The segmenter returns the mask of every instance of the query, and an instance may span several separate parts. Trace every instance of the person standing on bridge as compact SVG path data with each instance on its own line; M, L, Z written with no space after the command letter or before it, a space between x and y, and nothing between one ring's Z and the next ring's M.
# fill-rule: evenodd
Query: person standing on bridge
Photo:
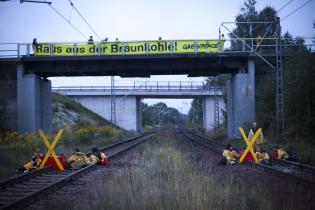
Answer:
M34 38L32 44L32 46L34 54L38 53L37 52L37 47L38 45L37 40L38 39Z
M89 41L88 39L88 44L94 44L93 36L90 36Z
M223 51L224 51L224 44L226 40L225 39L224 34L222 34L219 38L219 44L218 42L219 46L218 47L220 52Z
M255 41L256 45L256 49L254 50L260 51L260 46L262 41L262 37L259 35L258 35Z
M262 150L261 149L261 145L263 142L263 135L262 131L261 131L255 142L254 146L255 152L258 151ZM254 122L252 128L251 128L248 136L248 140L251 141L252 141L253 138L258 129L257 124L258 123Z

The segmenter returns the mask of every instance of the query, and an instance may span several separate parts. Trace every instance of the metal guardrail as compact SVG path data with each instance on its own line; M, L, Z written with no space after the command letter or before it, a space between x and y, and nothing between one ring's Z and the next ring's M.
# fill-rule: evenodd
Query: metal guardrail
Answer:
M171 92L169 91L176 92L208 92L215 91L217 87L213 87L204 85L193 86L195 85L161 85L157 84L157 85L135 86L115 86L115 92ZM111 93L111 86L65 86L63 87L53 87L52 90L54 92L106 92ZM218 89L219 94L223 94L224 88L220 87Z
M257 44L257 38L225 38L223 39L210 39L213 41L217 41L217 43L224 43L224 48L218 47L217 53L233 53L244 52L253 53L257 51L267 54L275 53L276 45L276 38L264 38L260 44ZM27 56L33 56L34 54L33 47L32 43L0 43L0 58L19 58ZM305 47L311 51L311 52L315 52L315 45L313 37L304 37L305 42L311 44L299 44L301 45L293 44L281 44L282 47ZM67 45L76 49L78 45L86 44L90 44L87 42L52 42L48 43L38 43L38 45L44 44L49 45L52 50L55 45ZM194 42L194 50L193 54L198 54L198 41L207 41L205 40L189 40ZM123 41L118 43L128 43L157 41L159 40L152 40L148 41ZM105 42L93 42L97 49ZM160 42L168 42L172 43L176 41L182 41L180 40L163 40ZM293 39L289 39L281 38L281 42L284 43L285 40L295 40ZM94 56L106 56L106 55L99 53ZM54 57L53 49L52 51L49 56ZM233 50L230 49L233 44ZM122 54L124 54L124 47L123 50ZM73 56L77 56L75 53ZM149 53L146 55L150 55Z
M218 43L224 42L224 49L219 48L217 53L230 53L245 52L252 53L259 50L260 53L274 53L276 45L275 38L264 38L264 41L259 45L256 44L256 38L244 38L242 39L233 38L229 39L217 39ZM33 47L32 43L0 43L0 58L19 58L27 56L33 56L34 54ZM37 43L40 44L47 44L51 46L51 50L56 45L66 45L71 46L75 48L79 45L83 44L87 44L87 42L76 42L72 43L66 42L52 42L50 43ZM315 52L315 44L308 44L306 45L301 45L308 48ZM199 44L195 40L195 50L192 54L199 54L197 45ZM296 45L284 45L284 44L280 46L287 47L299 47ZM92 42L97 47L103 42ZM54 58L53 50L49 56ZM106 55L98 53L99 54L94 56L106 56ZM234 43L233 50L231 50L231 46L232 42ZM308 40L313 40L313 38L304 38ZM177 40L172 41L168 40L162 40L164 41L173 42ZM130 41L125 41L126 43ZM134 42L133 40L129 42ZM72 56L76 56L75 54Z

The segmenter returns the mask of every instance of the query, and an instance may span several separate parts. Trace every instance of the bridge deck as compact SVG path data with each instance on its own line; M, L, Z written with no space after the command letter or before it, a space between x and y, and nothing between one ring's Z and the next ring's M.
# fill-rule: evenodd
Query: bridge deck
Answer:
M195 98L208 96L212 96L216 95L221 96L223 95L223 88L221 87L216 88L214 87L195 85L161 85L157 83L157 85L141 86L115 86L115 95L124 97L125 96L135 96L143 98ZM71 86L73 87L56 87L52 88L53 92L54 92L69 96L111 96L111 86L79 87Z
M0 68L7 64L16 65L20 63L24 64L26 73L34 73L43 77L66 76L112 76L112 75L124 77L148 77L151 75L171 75L186 74L189 76L213 76L219 74L238 72L242 68L246 69L248 59L258 59L254 53L246 52L232 52L226 51L218 53L179 54L138 55L85 56L26 56L18 58L6 58L0 59ZM269 57L274 57L270 53Z

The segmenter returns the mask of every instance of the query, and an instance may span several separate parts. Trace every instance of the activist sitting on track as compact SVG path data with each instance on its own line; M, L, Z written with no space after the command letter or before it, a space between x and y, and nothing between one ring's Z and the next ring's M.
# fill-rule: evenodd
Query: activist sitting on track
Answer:
M16 172L19 173L23 172L26 173L26 172L38 169L40 165L42 160L44 157L43 153L41 153L40 149L36 149L36 150L33 156L32 155L31 161L27 163L23 166L16 169Z
M261 148L255 153L258 159L259 163L265 164L268 165L270 164L269 158L269 154L262 148Z
M237 162L238 157L239 159L239 155L238 155L230 144L227 145L225 150L223 150L223 154L222 154L224 158L226 164L230 166L236 164Z
M89 158L90 162L92 163L96 163L104 166L108 166L109 163L107 158L105 154L106 153L100 152L97 148L93 147L95 148L92 148L92 152Z
M72 155L68 160L68 165L73 169L79 169L86 166L90 164L90 162L89 160L84 153L80 152L79 149L75 149L75 151Z
M273 155L272 155L273 157L278 159L287 160L289 157L286 151L283 149L277 146L276 145L273 149Z

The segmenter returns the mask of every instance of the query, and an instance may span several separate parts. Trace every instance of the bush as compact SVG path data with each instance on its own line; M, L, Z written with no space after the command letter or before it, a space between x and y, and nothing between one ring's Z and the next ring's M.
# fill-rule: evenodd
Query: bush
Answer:
M104 127L99 127L97 130L98 134L102 136L109 137L111 137L117 134L118 132L118 130L112 127L108 126L102 126Z
M15 148L23 148L29 146L37 146L40 144L40 140L37 138L35 133L34 132L30 133L20 134L18 132L14 131L7 131L9 132L2 133L0 136L0 143L3 144L11 146Z
M87 143L93 139L97 137L103 136L106 137L111 137L117 134L118 134L118 130L109 126L98 127L92 126L88 126L90 127L82 127L76 130L75 133L76 138L82 143Z

